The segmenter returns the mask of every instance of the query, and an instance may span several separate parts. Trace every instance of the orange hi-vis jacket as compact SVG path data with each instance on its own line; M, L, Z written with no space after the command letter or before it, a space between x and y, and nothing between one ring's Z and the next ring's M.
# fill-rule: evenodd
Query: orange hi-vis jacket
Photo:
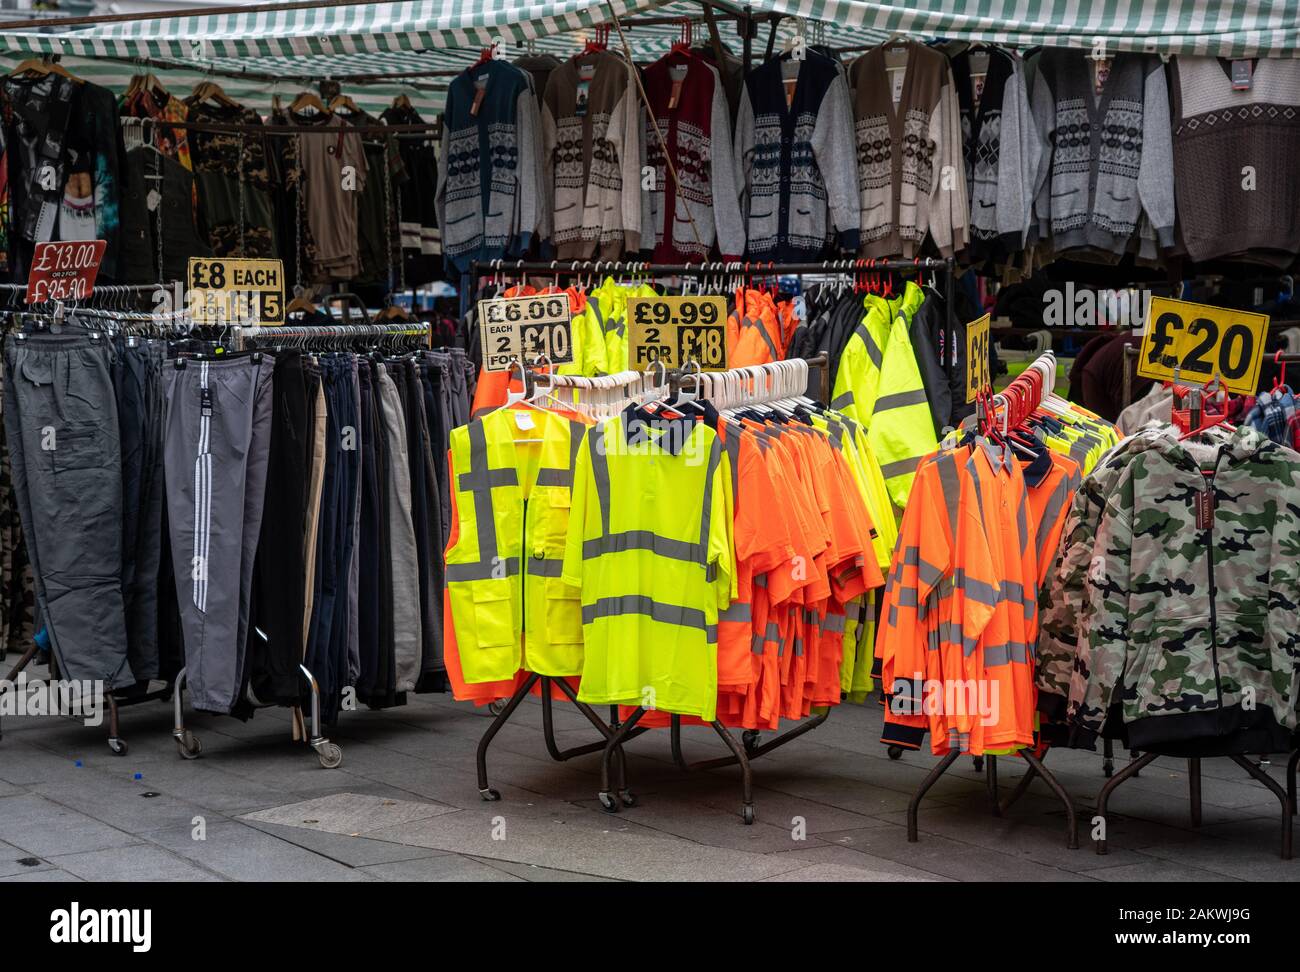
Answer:
M785 358L786 336L782 320L772 296L766 292L750 288L742 288L736 292L735 309L727 320L727 338L728 366L733 368L773 362Z

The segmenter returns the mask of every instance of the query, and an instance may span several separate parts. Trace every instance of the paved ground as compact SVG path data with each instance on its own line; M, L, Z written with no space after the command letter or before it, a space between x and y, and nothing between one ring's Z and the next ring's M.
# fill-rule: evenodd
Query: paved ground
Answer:
M201 759L182 762L170 737L170 706L155 702L123 710L127 757L110 755L100 730L53 718L5 718L0 746L0 880L756 880L774 881L1019 879L1220 881L1300 878L1300 862L1278 858L1279 807L1275 797L1224 759L1204 762L1204 821L1198 831L1190 828L1184 763L1162 759L1121 788L1112 804L1109 856L1096 856L1087 835L1093 801L1103 781L1099 755L1053 751L1048 761L1081 808L1085 846L1072 852L1064 847L1064 814L1040 781L1004 820L991 817L982 776L964 758L933 788L921 811L921 842L908 845L904 823L908 799L935 760L919 753L891 762L878 743L879 707L842 706L824 726L754 764L758 821L749 828L740 823L739 776L734 768L686 777L671 764L666 732L651 733L630 743L630 773L639 804L612 817L599 810L596 756L555 764L544 749L540 704L531 699L498 736L488 757L492 782L504 795L498 804L479 800L473 754L489 716L435 695L389 712L347 712L332 736L344 748L343 766L324 770L310 751L290 741L287 713L266 709L248 724L200 715L191 720L204 745ZM569 705L558 704L556 733L565 747L593 740L594 733ZM686 756L697 760L722 753L721 743L706 729L686 731ZM1003 792L1017 781L1021 761L1000 761Z

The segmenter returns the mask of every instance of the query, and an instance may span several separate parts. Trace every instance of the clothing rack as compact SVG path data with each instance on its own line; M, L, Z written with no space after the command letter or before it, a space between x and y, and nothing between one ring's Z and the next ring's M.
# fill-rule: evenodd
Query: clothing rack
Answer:
M314 340L336 340L343 343L362 338L410 337L423 336L426 346L432 347L432 324L426 325L417 320L405 321L325 324L281 325L266 325L255 327L237 327L232 328L237 349L243 349L246 342L263 342L277 344L290 343L303 343Z
M1041 777L1065 808L1067 820L1067 847L1074 850L1079 848L1077 811L1068 793L1030 746L1015 753L1030 766L1012 794L1004 801L1000 800L998 790L997 756L990 754L975 758L975 771L984 770L992 815L1000 817L1024 794L1035 775ZM1047 351L1038 357L1025 372L1030 372L1038 368L1050 378L1045 386L1020 375L1009 384L1018 394L1022 412L1033 412L1041 403L1045 392L1051 394L1056 371L1056 359L1053 352ZM914 843L919 840L918 816L920 804L925 795L962 754L956 749L951 749L924 779L910 801L907 812L907 840ZM1007 419L1007 406L1012 400L1004 391L992 397L989 414L996 417L999 406L1003 408L1003 420Z

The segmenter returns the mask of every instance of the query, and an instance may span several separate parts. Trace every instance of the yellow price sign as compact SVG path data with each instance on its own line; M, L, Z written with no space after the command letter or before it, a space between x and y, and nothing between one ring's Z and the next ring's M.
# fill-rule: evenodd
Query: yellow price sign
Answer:
M570 302L567 294L539 294L525 297L484 299L478 302L480 337L484 369L491 372L509 370L513 361L526 364L543 355L553 366L573 362L572 315Z
M1194 385L1209 385L1217 376L1228 391L1242 395L1254 394L1257 388L1269 320L1269 316L1166 298L1152 297L1148 305L1145 329L1139 354L1137 373L1145 377Z
M990 340L991 314L986 314L966 326L966 359L967 379L966 402L973 403L981 391L991 388L992 379L990 371Z
M657 361L669 368L681 368L689 361L695 361L702 370L725 370L727 366L727 300L720 296L679 296L675 297L638 297L628 299L629 349L629 364L632 369L643 370Z
M283 261L276 259L211 258L191 257L188 262L187 308L193 322L206 325L276 325L284 323L284 278Z

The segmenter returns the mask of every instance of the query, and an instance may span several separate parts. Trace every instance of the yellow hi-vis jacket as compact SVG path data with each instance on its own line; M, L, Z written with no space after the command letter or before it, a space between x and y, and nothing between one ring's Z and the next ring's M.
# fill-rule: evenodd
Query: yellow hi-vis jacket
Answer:
M578 675L582 668L582 629L578 590L561 580L561 567L569 520L574 464L586 426L554 413L535 409L498 409L450 433L452 487L456 492L457 534L446 552L446 581L460 662L465 682L508 681L520 668L550 676Z
M629 370L629 339L627 319L627 302L630 297L653 297L657 295L653 287L646 284L628 285L620 284L611 277L607 277L602 283L589 292L584 313L590 321L584 323L584 331L594 331L603 335L603 366L599 366L599 373L611 374ZM589 356L591 361L596 361L598 353L593 349ZM594 328L590 328L590 322L594 322Z
M594 704L627 704L714 720L716 711L718 616L735 595L732 490L729 463L722 461L722 444L713 429L690 418L658 419L630 410L591 428L579 450L575 475L572 516L564 559L563 579L581 587L585 654L579 700Z
M831 405L866 427L868 443L878 460L892 501L900 510L905 506L919 460L938 447L923 380L908 335L910 318L925 298L921 289L909 280L901 297L890 300L871 294L864 299L865 316L845 347L839 364Z

